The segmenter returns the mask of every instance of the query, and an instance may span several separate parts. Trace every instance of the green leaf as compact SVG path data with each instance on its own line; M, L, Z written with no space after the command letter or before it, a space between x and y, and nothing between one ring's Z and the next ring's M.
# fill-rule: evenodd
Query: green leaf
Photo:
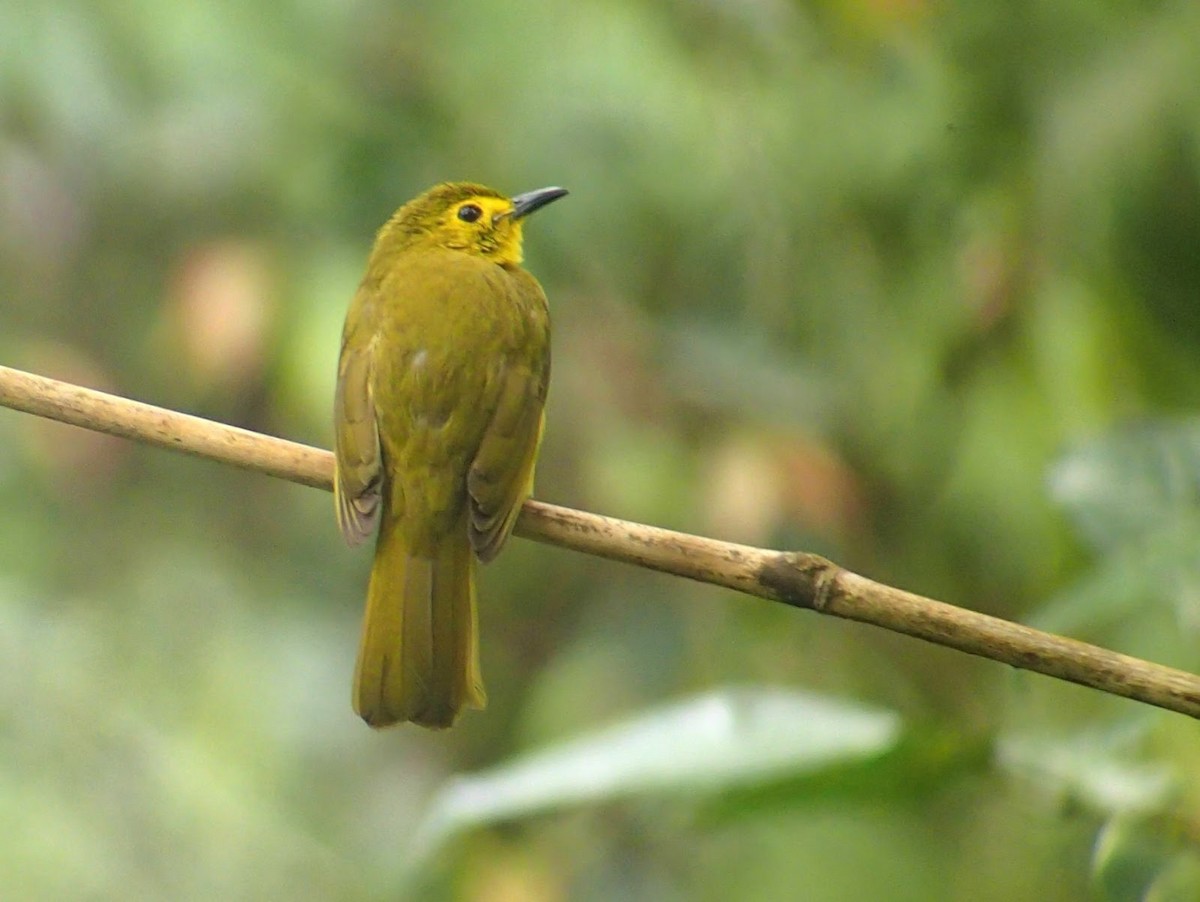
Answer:
M871 806L896 802L921 801L933 794L945 792L963 779L990 772L993 762L994 743L988 734L968 733L923 725L915 729L907 729L901 739L874 757L850 759L813 771L801 771L748 787L731 787L701 810L702 822L727 824L742 818L760 818L820 802L836 801L839 806L863 802Z
M1089 809L1110 814L1122 814L1151 812L1161 808L1177 784L1172 769L1165 766L1132 762L1122 755L1119 746L1131 738L1118 735L1108 736L1093 732L1074 735L1069 740L1019 735L997 741L996 758L1001 769L1037 785L1046 792L1083 805Z
M1184 624L1194 623L1198 615L1195 609L1200 592L1200 517L1180 516L1104 556L1076 582L1053 595L1027 622L1043 630L1070 635L1078 635L1117 623L1126 617L1158 607L1174 606Z
M901 733L900 717L892 712L793 691L770 689L731 689L650 711L614 726L517 759L493 769L456 778L438 793L414 845L417 858L423 858L455 833L472 826L509 819L562 806L596 802L650 792L708 792L820 769L879 754L894 746Z
M1050 472L1050 491L1080 533L1100 556L1096 566L1074 585L1055 595L1029 622L1050 631L1077 635L1091 633L1158 610L1173 618L1144 653L1163 657L1164 645L1182 626L1194 630L1200 622L1200 451L1200 418L1139 424L1097 439L1064 457Z
M1144 899L1147 890L1168 861L1170 850L1160 835L1146 829L1145 825L1128 818L1118 817L1110 820L1098 834L1092 865L1094 881L1100 898L1114 902L1123 902Z
M1099 898L1115 902L1191 902L1200 897L1200 859L1195 848L1189 846L1184 838L1187 829L1169 819L1118 816L1106 823L1098 836L1092 863L1092 877Z
M1200 418L1135 425L1091 442L1066 455L1050 472L1050 492L1055 501L1062 506L1081 535L1099 551L1109 551L1163 529L1166 522L1182 517L1193 519L1200 508Z

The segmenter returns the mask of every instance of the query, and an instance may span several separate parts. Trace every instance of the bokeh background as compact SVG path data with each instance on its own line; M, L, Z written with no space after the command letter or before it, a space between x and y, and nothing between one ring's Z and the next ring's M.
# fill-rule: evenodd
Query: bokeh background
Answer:
M1192 670L1200 659L1200 106L1200 5L1190 2L929 3L922 0L540 0L525 2L0 1L0 362L327 448L340 323L377 227L402 201L441 180L475 179L509 192L562 183L573 194L530 222L526 258L553 302L555 366L537 494L553 502L749 544L816 551L882 581ZM491 704L446 733L368 730L350 712L349 687L370 552L343 548L325 494L0 410L0 881L6 898L611 900L616 899L1194 899L1200 897L1200 735L1192 721L899 637L519 540L482 574L483 662Z

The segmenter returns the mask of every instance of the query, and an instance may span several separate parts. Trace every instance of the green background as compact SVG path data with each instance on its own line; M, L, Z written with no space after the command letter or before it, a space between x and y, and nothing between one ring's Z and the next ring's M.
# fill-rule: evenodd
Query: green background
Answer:
M555 362L537 495L548 501L752 545L813 550L877 580L1191 670L1200 663L1200 277L1200 6L1193 2L788 2L784 0L545 0L526 2L0 2L0 362L327 448L339 330L376 228L401 202L441 180L474 179L510 193L560 183L573 193L530 221L525 255L552 300ZM1192 899L1200 897L1200 739L1193 721L874 630L518 540L481 575L483 663L491 704L447 732L370 731L350 712L349 687L370 552L341 545L327 494L0 410L0 881L8 898L577 899Z

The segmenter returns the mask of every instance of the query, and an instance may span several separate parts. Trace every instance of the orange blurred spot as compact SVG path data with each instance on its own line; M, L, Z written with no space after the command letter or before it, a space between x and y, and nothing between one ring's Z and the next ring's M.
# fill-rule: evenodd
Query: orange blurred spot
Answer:
M195 386L203 390L225 390L257 380L264 369L265 347L275 310L275 280L263 252L249 243L227 240L199 246L191 251L178 268L171 293L169 314L172 337L182 353L182 361Z

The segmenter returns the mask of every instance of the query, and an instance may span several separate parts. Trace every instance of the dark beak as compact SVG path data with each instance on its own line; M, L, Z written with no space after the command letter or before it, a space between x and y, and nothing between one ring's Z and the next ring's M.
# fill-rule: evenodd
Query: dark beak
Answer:
M518 220L530 214L544 206L568 194L567 190L560 187L547 187L520 194L512 198L513 207L512 214L512 220Z

